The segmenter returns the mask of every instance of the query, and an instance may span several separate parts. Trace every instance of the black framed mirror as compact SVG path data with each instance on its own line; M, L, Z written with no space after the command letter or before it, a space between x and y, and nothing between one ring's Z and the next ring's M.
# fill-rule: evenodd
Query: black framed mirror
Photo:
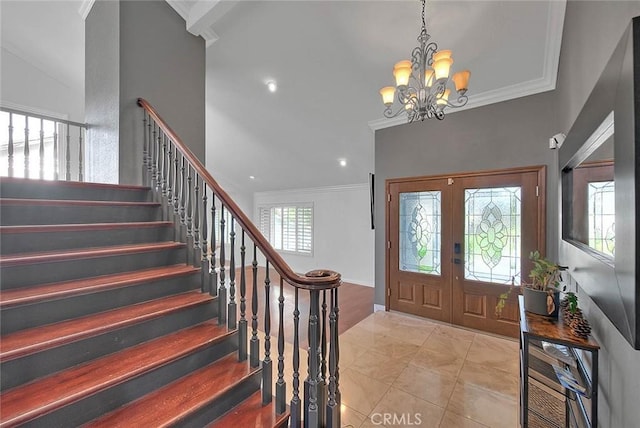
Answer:
M638 220L640 197L637 193L640 183L640 17L634 17L628 27L569 133L559 153L562 203L561 215L562 237L560 248L560 262L570 267L569 273L581 288L588 294L635 349L640 349L640 289L637 278L640 237L636 225Z

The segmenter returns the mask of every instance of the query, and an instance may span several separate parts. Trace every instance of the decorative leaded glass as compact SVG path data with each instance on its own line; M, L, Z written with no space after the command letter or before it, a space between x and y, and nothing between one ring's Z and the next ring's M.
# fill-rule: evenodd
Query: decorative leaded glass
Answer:
M605 254L612 256L615 254L615 190L614 181L608 181L604 182L589 182L588 187L588 198L589 246Z
M441 191L426 191L422 192L401 193L399 204L399 269L403 271L423 273L437 275L441 275Z
M504 187L502 188L465 189L465 279L497 283L508 283L521 284L521 187Z

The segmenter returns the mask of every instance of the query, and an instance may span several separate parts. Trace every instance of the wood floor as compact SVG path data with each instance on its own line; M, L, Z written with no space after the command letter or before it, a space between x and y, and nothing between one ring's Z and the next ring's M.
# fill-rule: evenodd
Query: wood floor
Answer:
M374 288L350 283L342 283L338 293L339 319L338 330L340 334L347 330L369 315L373 312ZM280 277L275 270L269 269L270 284L269 297L271 323L270 336L277 337L279 321L279 300ZM293 317L295 288L284 281L283 287L284 303L284 323L285 341L293 344L293 334L294 326ZM300 346L307 346L307 332L310 296L307 290L298 291L300 317L299 334ZM258 330L265 332L264 316L265 300L265 287L266 269L259 267L257 276L258 292ZM251 307L253 274L251 268L246 268L246 312L245 316L249 324L249 338L251 335L251 320L252 312ZM241 301L240 288L240 269L236 269L236 286L235 299L237 306L238 319L240 319L240 305ZM327 310L327 329L329 328L328 319L328 313L330 309L329 292L326 296ZM322 306L323 297L321 292L320 302Z

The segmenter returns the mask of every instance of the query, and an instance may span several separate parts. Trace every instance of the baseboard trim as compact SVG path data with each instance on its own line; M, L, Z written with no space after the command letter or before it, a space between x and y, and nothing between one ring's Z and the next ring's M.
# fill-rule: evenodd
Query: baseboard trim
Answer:
M374 312L383 311L385 311L386 310L385 305L375 304L374 303L373 308Z

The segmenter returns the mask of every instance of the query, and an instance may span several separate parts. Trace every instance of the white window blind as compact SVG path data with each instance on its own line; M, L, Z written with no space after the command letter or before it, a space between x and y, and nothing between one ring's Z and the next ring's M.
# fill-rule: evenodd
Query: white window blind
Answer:
M313 206L309 204L297 204L293 205L263 206L259 208L259 224L261 232L276 250L309 255L312 254L313 224Z

